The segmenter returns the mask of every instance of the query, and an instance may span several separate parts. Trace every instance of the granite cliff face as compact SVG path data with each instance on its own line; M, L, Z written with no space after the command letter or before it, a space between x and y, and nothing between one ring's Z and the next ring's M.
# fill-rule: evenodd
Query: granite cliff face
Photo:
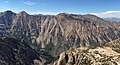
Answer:
M4 17L4 19L0 19L3 22L11 22L10 26L5 30L10 32L5 34L10 34L7 36L9 36L13 37L27 40L33 48L38 49L39 49L48 53L54 56L58 56L61 52L66 51L70 48L76 48L86 46L100 46L113 40L120 38L120 23L118 22L104 22L104 20L96 16L92 15L79 15L71 14L61 13L57 15L30 15L23 11L19 13L14 13L10 11L7 11L2 13L6 13L11 12L12 14L13 15L9 16L9 19L5 18L6 17L9 15L0 15L0 18ZM2 24L6 25L7 24L1 23L0 24Z

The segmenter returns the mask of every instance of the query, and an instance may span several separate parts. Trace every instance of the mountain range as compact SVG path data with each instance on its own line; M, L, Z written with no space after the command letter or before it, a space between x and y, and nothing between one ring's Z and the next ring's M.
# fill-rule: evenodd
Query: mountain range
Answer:
M120 22L109 22L101 18L94 15L89 14L83 15L74 14L60 13L56 15L40 15L42 14L35 15L31 15L27 13L24 11L18 12L20 13L15 13L11 11L0 12L0 36L3 37L10 37L18 39L25 40L25 42L29 43L30 47L31 47L37 51L39 53L43 53L40 55L44 55L47 57L43 57L47 60L50 60L45 62L49 63L55 60L62 52L67 51L71 48L76 48L85 47L96 46L94 47L102 46L108 43L120 38ZM50 57L51 59L48 58Z

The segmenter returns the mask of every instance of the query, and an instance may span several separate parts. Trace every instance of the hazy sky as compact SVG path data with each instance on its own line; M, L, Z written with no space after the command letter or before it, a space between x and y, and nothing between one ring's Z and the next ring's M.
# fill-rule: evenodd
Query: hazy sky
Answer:
M73 13L83 14L92 13L98 15L114 12L114 13L118 12L116 13L120 13L120 0L0 0L0 11L12 10L12 11L16 12L25 11L31 14L35 14L33 13L39 14L37 13L46 14L56 14L60 12Z

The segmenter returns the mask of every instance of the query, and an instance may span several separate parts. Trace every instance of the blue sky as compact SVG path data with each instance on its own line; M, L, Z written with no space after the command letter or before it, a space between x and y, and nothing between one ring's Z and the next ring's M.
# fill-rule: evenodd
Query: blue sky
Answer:
M85 14L92 13L97 15L97 14L109 12L115 12L113 13L117 12L117 14L120 10L120 0L0 0L0 11L12 10L12 11L16 12L25 11L31 14L36 14L34 13L39 14L37 13L46 14L56 14L60 12L73 13L81 14Z

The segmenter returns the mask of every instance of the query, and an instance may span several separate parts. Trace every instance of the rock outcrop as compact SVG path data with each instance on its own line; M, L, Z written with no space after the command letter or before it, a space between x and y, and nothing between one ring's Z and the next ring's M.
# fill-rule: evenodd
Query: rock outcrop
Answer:
M109 43L105 46L106 45L99 47L82 47L77 49L69 50L71 51L61 53L59 59L53 64L56 65L119 65L120 63L120 51L119 53L120 49L120 39L116 40L113 40L115 41ZM64 62L64 64L61 64L61 62ZM115 47L114 46L116 45L119 45ZM114 45L109 44L111 43ZM112 45L113 47L111 47ZM117 47L117 51L116 49ZM69 55L70 54L72 55Z

